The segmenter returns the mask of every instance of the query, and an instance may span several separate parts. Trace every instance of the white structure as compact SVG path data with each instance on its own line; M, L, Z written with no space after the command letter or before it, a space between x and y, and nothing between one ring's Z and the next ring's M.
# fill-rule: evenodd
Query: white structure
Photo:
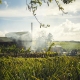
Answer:
M12 33L8 33L4 36L12 38L18 45L25 48L26 49L27 49L32 46L32 36L30 32L10 32Z
M52 45L51 51L59 53L61 55L63 52L63 48L59 45L54 45L53 47Z

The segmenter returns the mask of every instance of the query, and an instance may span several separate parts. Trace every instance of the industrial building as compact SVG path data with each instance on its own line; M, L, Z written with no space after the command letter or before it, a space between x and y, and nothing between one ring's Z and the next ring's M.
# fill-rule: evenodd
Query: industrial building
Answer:
M14 40L10 38L6 37L0 37L0 47L3 46L9 46L15 44Z
M22 48L23 47L26 49L30 47L31 47L32 41L32 37L30 32L26 31L27 32L15 32L7 33L5 36L8 38L12 39L17 45L17 46Z

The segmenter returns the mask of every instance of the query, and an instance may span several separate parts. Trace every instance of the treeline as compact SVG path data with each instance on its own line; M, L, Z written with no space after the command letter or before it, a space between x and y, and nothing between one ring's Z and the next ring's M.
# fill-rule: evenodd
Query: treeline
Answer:
M11 45L13 46L6 46L8 47L2 46L0 48L0 57L5 56L5 57L9 56L16 57L22 56L23 57L35 57L33 58L38 57L36 58L41 57L45 57L50 56L48 57L53 57L58 55L58 53L48 51L44 53L45 52L31 52L31 49L29 47L26 51L24 48L20 48L15 45Z

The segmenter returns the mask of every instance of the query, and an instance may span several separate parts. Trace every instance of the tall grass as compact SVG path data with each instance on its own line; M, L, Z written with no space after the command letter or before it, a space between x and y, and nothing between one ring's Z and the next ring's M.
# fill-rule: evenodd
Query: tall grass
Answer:
M5 57L0 58L0 80L80 80L80 61L79 57L69 57L63 56L61 57L55 57L49 58L51 57L43 58L19 58L21 57L17 58L9 57L5 58Z

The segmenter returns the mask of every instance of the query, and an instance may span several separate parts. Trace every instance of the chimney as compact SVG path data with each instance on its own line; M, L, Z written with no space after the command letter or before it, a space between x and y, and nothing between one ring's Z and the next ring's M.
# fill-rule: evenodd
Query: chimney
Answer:
M31 21L31 30L32 42L33 40L33 23Z
M33 34L33 23L31 21L31 34Z

